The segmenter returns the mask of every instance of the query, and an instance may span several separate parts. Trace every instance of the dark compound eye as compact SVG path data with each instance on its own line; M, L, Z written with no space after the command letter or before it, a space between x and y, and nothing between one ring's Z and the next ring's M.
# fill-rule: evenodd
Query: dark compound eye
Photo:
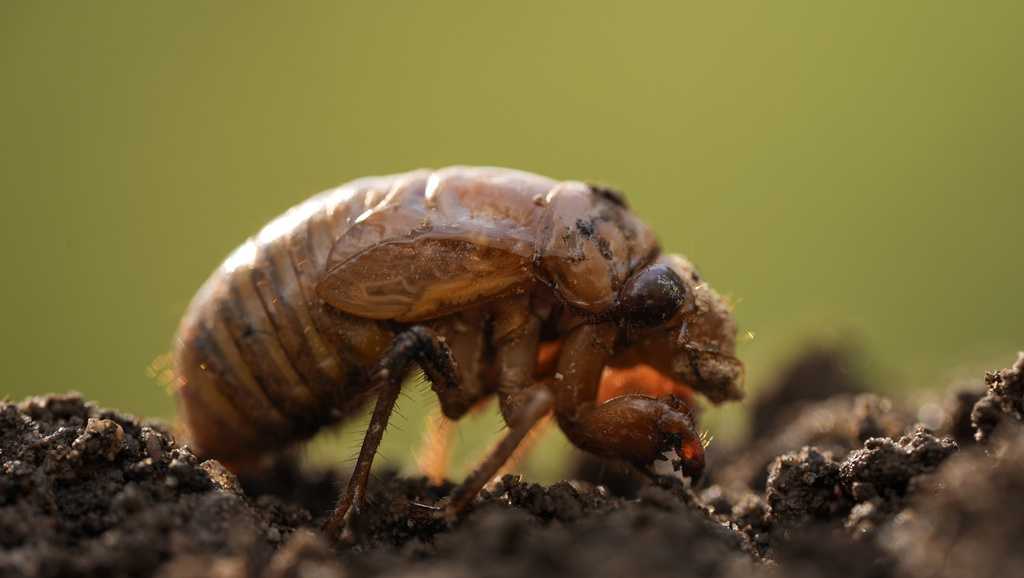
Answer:
M673 317L684 303L687 291L685 284L673 270L664 264L657 264L646 268L635 274L624 284L619 296L619 312L627 322L639 326L651 327L664 323Z

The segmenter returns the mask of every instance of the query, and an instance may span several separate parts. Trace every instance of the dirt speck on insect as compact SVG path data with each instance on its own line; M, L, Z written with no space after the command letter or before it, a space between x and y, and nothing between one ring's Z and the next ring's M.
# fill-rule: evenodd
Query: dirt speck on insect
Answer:
M712 446L708 481L693 490L673 481L622 483L604 469L581 465L573 479L545 487L508 475L483 492L466 518L453 526L416 513L419 504L436 503L454 488L381 472L360 520L358 544L341 549L317 532L346 474L304 467L285 458L259 476L239 480L216 461L200 461L162 425L99 408L71 393L0 403L0 576L197 576L279 578L309 576L698 576L897 577L1010 576L1024 573L1024 556L1017 544L1024 530L1024 435L1020 402L1024 354L1011 367L978 378L976 389L929 402L944 413L933 431L916 422L917 409L866 392L871 386L846 370L847 358L840 351L814 350L781 372L776 385L751 403L755 437L734 447Z

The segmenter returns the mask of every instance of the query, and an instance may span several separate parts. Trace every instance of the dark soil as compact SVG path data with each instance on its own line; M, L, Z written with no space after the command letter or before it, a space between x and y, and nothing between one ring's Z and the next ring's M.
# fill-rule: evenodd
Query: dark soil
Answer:
M941 431L929 431L910 417L917 413L867 392L843 353L816 349L781 373L774 387L753 402L752 440L733 448L712 446L709 482L693 491L674 479L655 483L606 476L587 464L577 470L580 479L543 487L508 475L483 494L465 519L452 526L418 515L415 503L434 503L446 496L453 486L432 487L424 480L383 474L371 484L370 503L362 514L358 543L344 548L328 542L315 530L345 480L340 473L304 469L285 459L257 477L240 481L215 461L200 462L186 447L179 446L164 426L98 408L73 395L48 396L0 406L0 576L190 576L274 578L348 576L588 576L987 577L1024 575L1024 551L1016 546L1024 531L1024 353L1013 368L989 374L975 391L958 392L947 402Z

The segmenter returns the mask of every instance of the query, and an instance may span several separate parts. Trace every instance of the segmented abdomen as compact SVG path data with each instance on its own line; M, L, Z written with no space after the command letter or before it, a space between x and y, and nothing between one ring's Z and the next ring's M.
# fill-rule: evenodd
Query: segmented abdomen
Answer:
M383 349L391 336L381 323L344 315L321 302L315 291L333 243L368 206L372 206L399 179L426 179L427 171L378 179L364 179L318 195L284 214L232 253L196 294L179 328L175 357L179 397L191 435L191 441L199 453L229 460L242 460L308 436L327 423L357 408L365 396L364 369Z

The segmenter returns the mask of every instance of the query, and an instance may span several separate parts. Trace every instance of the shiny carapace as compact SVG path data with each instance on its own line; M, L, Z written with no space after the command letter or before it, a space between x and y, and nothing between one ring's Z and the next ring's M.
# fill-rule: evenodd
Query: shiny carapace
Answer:
M482 400L496 396L509 429L491 454L439 511L456 516L505 461L536 422L551 412L570 441L586 451L645 467L668 458L686 475L699 476L705 464L688 392L696 390L715 403L741 398L742 366L735 357L735 325L730 308L682 256L662 253L652 231L630 211L621 194L610 189L500 168L452 167L357 180L309 199L273 221L231 254L198 292L181 323L176 345L177 390L195 449L237 467L309 437L323 427L352 415L374 399L373 417L350 483L325 527L343 535L363 499L371 462L406 374L417 365L429 379L446 417L456 420ZM611 382L618 391L599 393Z

